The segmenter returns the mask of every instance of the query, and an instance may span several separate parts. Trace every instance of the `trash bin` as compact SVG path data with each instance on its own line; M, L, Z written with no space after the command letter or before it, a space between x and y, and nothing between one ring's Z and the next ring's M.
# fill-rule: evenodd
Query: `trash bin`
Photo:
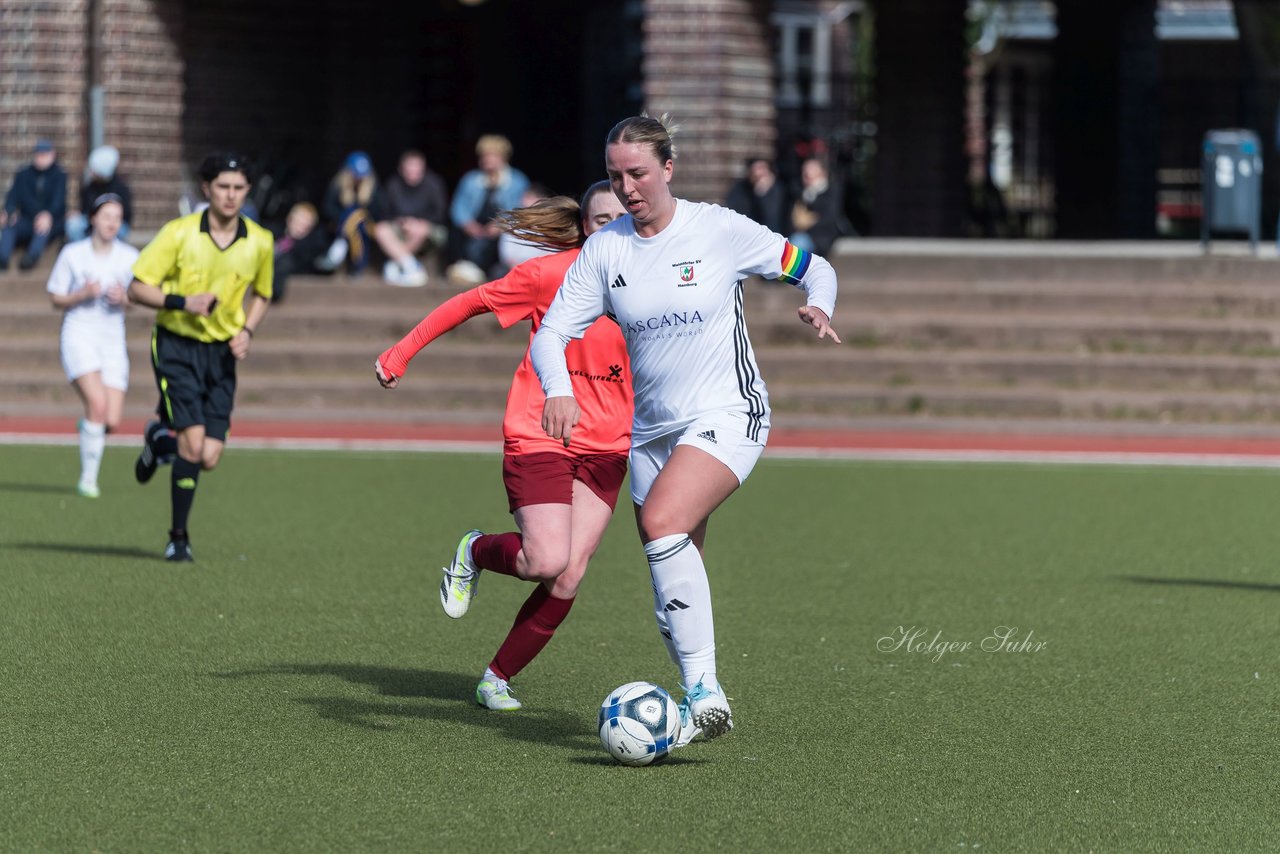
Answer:
M1248 233L1251 249L1256 253L1260 233L1262 182L1261 148L1257 134L1245 129L1220 129L1207 132L1204 139L1202 163L1202 210L1201 243L1207 253L1212 232Z

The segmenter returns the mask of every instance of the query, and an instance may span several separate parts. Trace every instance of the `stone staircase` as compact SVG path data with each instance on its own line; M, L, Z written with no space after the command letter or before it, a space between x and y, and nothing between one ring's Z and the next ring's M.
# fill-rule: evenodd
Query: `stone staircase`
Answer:
M837 325L845 346L817 345L793 314L802 296L791 287L750 282L747 297L750 329L780 425L796 428L893 427L1026 430L1197 429L1226 426L1261 428L1280 419L1280 266L1273 257L1255 258L1235 249L1205 257L1188 244L1098 245L858 241L846 244L834 260L842 280ZM420 289L392 289L371 276L359 280L307 278L292 281L288 301L272 309L241 372L237 418L257 420L491 424L500 418L510 377L527 343L526 327L502 331L491 317L476 318L421 353L400 389L386 393L372 379L372 360L455 290L440 281ZM74 418L80 407L63 378L57 356L59 319L43 294L46 269L0 276L0 416ZM134 308L128 320L133 375L125 416L142 419L155 404L147 349L152 312Z

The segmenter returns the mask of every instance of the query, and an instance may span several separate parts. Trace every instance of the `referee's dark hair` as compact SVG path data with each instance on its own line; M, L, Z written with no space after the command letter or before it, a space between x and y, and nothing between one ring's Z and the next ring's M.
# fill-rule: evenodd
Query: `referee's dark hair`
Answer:
M250 161L242 155L231 152L217 152L207 156L202 163L199 172L202 181L211 182L221 173L229 171L239 171L245 178L247 182L252 183L253 179Z

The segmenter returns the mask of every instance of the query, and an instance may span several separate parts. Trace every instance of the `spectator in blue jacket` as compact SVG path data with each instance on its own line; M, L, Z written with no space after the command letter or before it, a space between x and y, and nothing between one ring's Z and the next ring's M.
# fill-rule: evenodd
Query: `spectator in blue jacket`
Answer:
M518 207L530 183L525 174L509 165L512 154L512 145L508 139L499 135L484 135L477 141L476 150L479 168L467 172L459 183L450 208L450 214L454 227L450 233L454 254L458 261L449 270L449 278L466 283L478 284L488 280L493 272L500 274L498 256L498 241L502 232L493 219L501 211Z
M7 270L14 250L19 246L27 247L19 266L24 270L33 269L49 242L63 235L66 210L67 175L56 162L56 149L48 139L39 139L34 148L31 164L18 171L6 196L3 209L0 213L0 271Z

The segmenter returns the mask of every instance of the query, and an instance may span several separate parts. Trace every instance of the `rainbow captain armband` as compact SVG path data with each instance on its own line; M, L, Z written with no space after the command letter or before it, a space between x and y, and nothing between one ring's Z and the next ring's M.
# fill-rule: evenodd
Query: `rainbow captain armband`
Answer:
M811 263L812 253L804 250L787 241L784 246L781 261L781 274L777 280L796 286L800 286Z

